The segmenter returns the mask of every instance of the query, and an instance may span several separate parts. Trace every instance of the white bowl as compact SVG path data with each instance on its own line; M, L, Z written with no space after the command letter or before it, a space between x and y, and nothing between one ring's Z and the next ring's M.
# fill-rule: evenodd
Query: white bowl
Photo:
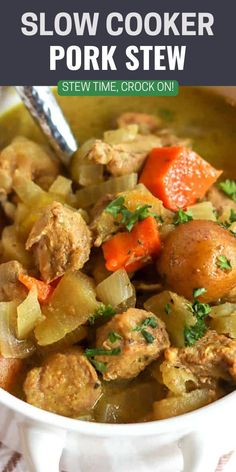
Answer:
M132 447L133 453L128 471L137 470L135 463L135 454L143 458L145 466L145 457L152 461L161 451L172 451L171 447L177 441L183 455L184 472L213 472L221 454L227 452L236 447L236 440L235 429L229 427L236 424L236 411L235 407L236 391L210 405L190 413L174 418L146 423L119 425L92 423L70 419L36 408L16 398L0 388L0 440L9 447L23 453L30 472L58 472L60 459L62 452L66 453L66 463L69 470L77 470L75 465L82 451L91 457L91 461L100 454L103 465L95 464L91 470L112 470L109 466L112 455L119 453L117 459L118 464L125 460L125 450L130 451L127 446ZM14 104L18 102L18 98L11 89L4 89L0 95L0 114ZM230 100L236 102L236 87L214 87L216 93L220 93ZM120 472L125 469L120 464ZM154 469L161 472L162 469Z

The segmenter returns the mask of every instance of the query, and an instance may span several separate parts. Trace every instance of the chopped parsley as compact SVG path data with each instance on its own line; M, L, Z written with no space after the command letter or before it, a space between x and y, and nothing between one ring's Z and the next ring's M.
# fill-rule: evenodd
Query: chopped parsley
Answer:
M197 298L205 293L206 293L206 289L203 287L201 288L197 288L193 290L193 297L196 298Z
M144 329L142 329L141 332L142 335L148 344L150 344L154 342L155 338L150 332Z
M167 302L164 308L165 313L168 315L170 315L171 311L171 305L168 303Z
M228 179L227 178L224 182L220 182L218 185L221 190L229 197L234 201L236 201L236 181Z
M97 361L94 359L90 359L90 361L94 366L98 372L103 373L105 372L107 368L107 364L103 362Z
M231 271L232 269L231 262L223 255L221 255L217 257L217 266L222 270Z
M125 201L124 197L121 196L110 202L106 208L106 212L109 213L116 219L120 213L122 208L124 207L124 203Z
M192 346L197 341L201 338L203 337L206 332L207 328L205 323L204 320L200 320L198 319L195 324L194 326L185 327L184 331L185 345L190 346Z
M232 208L231 207L229 220L231 224L235 222L236 222L236 213L234 209Z
M108 339L111 343L115 343L115 342L123 339L121 335L118 333L114 331L112 333L111 331L108 335Z
M195 298L194 302L187 305L190 310L196 318L196 323L192 326L185 326L184 333L185 345L190 346L194 344L198 340L203 337L207 330L206 319L210 312L211 308L209 304L198 302L200 301L195 299L204 293L206 293L206 289L202 288L197 288L199 289L194 289L193 294L194 298Z
M192 212L189 210L183 211L185 210L179 209L175 214L173 221L173 224L176 225L187 223L189 221L193 220Z
M155 339L155 338L150 332L145 329L147 327L156 328L158 325L158 323L155 317L147 317L142 321L139 323L138 323L136 327L131 330L134 331L140 332L148 344L153 343Z
M121 349L119 348L108 349L100 348L87 348L85 351L85 353L86 357L91 358L95 357L96 356L115 356L120 354L121 353Z
M105 211L113 216L114 219L120 218L117 222L118 224L122 225L130 232L133 228L136 223L145 219L150 216L152 216L158 219L158 215L156 213L149 211L152 206L147 204L142 206L138 206L134 211L130 211L126 206L124 197L121 196L114 200L106 207Z
M92 325L99 317L109 318L115 315L116 313L117 312L113 309L112 305L107 305L101 304L96 310L93 315L89 318L89 323Z

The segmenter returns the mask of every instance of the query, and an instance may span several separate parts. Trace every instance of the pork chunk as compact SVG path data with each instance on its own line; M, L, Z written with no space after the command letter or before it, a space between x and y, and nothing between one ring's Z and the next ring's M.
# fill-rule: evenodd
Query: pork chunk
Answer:
M13 140L11 144L2 150L0 156L0 194L5 195L11 192L14 175L16 170L18 170L26 177L30 179L35 180L44 187L49 187L57 175L59 166L57 161L52 158L44 149L36 143L23 137L18 137Z
M62 415L76 418L84 414L94 407L102 393L101 385L94 368L78 348L73 348L63 353L55 353L49 356L41 367L33 368L27 375L24 385L24 390L26 397L28 403L43 409Z
M26 293L25 289L22 285L18 280L18 275L25 272L21 264L17 261L10 261L5 263L0 264L0 302L5 301L21 300L25 297Z
M204 337L198 341L192 346L178 349L176 348L170 348L165 353L166 360L177 366L183 366L189 369L202 383L206 383L211 379L223 379L235 384L236 384L236 341L229 338L223 335L219 335L214 330L209 330Z
M96 140L88 155L88 159L100 164L106 164L109 172L115 177L137 172L141 169L148 154L152 148L161 146L161 138L151 134L143 136L139 134L132 141L124 142L117 144L111 145L99 140Z
M36 222L33 227L26 242L26 250L33 249L37 265L44 281L49 282L63 275L67 269L76 270L80 270L89 258L91 243L91 238L90 231L80 213L67 208L60 203L55 202L44 209L40 217Z
M127 112L119 116L117 120L117 124L119 128L123 128L129 126L127 125L135 124L139 126L139 133L142 134L148 134L154 132L161 124L161 119L156 116L143 113Z
M0 356L0 388L2 388L5 390L10 391L14 385L16 378L21 371L23 366L23 362L22 359L6 358L2 356Z
M149 364L160 356L164 349L170 346L168 335L166 331L164 323L151 313L144 310L134 308L130 308L126 312L114 316L110 322L98 329L96 347L108 350L116 348L120 349L120 353L116 355L97 355L95 360L105 363L106 367L103 377L107 381L119 379L126 379L136 377Z

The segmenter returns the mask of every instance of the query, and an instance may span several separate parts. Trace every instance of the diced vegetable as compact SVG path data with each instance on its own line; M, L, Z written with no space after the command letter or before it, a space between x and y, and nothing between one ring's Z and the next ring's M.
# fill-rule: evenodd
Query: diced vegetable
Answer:
M22 340L18 340L15 336L13 327L14 321L16 317L16 310L17 306L15 302L1 302L0 305L0 351L3 356L7 358L25 358L31 355L34 351L35 347L31 341Z
M39 353L44 357L53 352L58 352L59 350L67 348L73 345L78 343L87 337L88 333L88 328L85 326L79 326L79 327L69 333L60 340L52 344L45 346L38 347Z
M98 184L103 181L103 172L104 166L100 164L94 164L90 163L88 164L80 165L78 168L77 173L78 171L78 176L77 180L80 185L84 186L88 186Z
M138 184L134 189L123 193L122 194L125 200L125 205L129 211L136 211L137 207L141 207L145 205L150 205L150 211L153 211L160 218L160 222L171 222L173 218L173 213L166 209L163 205L162 201L154 196L143 184Z
M179 396L171 397L153 403L153 419L159 420L176 416L187 413L194 410L202 407L216 400L217 399L217 395L215 391L207 389L197 389Z
M12 225L13 226L6 226L2 233L2 243L3 257L5 261L12 260L18 260L26 269L32 267L33 263L30 253L26 251L24 242L17 231L16 227Z
M126 270L120 269L115 272L99 284L96 289L97 295L100 300L106 305L112 305L112 307L116 309L119 307L125 309L135 306L136 301L135 290L127 274Z
M134 124L130 124L132 125L128 125L125 127L121 128L104 132L104 134L103 138L105 143L112 145L121 144L119 143L124 142L133 141L136 137L138 133L138 125Z
M59 175L52 184L49 189L49 193L55 194L61 196L66 202L66 199L68 196L72 191L72 180L69 179L61 175Z
M161 246L159 233L156 221L153 217L149 216L144 220L137 223L136 224L130 233L126 232L118 233L109 240L105 242L102 246L104 257L106 261L106 268L111 271L115 271L121 268L124 268L128 271L137 270L159 253Z
M236 339L236 313L234 313L228 316L224 316L216 318L213 318L210 322L210 328L214 330L219 334L224 334L234 339Z
M22 273L18 276L19 280L24 286L30 290L35 287L37 291L38 300L41 302L45 302L49 299L52 294L54 289L51 285L44 282L40 280Z
M236 338L236 304L227 302L211 308L211 312L210 315L211 319L210 324L210 328L216 330L220 334L224 334L229 336L234 339Z
M216 216L212 203L208 201L203 201L205 202L198 203L187 208L190 212L191 210L192 218L195 220L207 220L216 221Z
M40 201L45 204L50 204L54 199L54 197L46 192L40 187L31 180L22 175L19 171L16 171L14 176L13 187L14 190L22 201L24 203L28 206L38 206Z
M180 208L184 208L195 203L198 198L203 198L206 192L210 187L218 178L222 172L215 169L198 155L190 149L182 146L156 148L152 150L146 162L139 181L144 184L154 195L162 200L166 208L176 211Z
M185 347L185 339L184 332L186 327L191 327L196 323L196 319L189 307L189 302L185 298L181 297L174 293L169 291L165 291L161 293L153 296L147 300L144 304L144 308L148 311L153 313L160 318L165 322L168 333L170 335L171 343L176 346L181 347Z
M99 306L99 301L97 303L94 285L91 279L81 272L77 271L78 272L67 272L61 279L54 291L49 304L42 308L43 313L47 318L35 328L35 335L39 345L48 345L60 340L67 334L86 322Z
M216 318L216 319L236 314L236 304L227 302L228 303L226 303L211 307L211 311L209 316L212 318Z
M137 177L138 179L136 172L131 174L126 175L119 177L111 178L100 184L90 186L80 190L76 192L77 203L78 207L87 207L95 203L102 197L107 194L115 194L135 187L137 183Z
M24 339L28 337L28 336L33 330L37 324L45 319L42 314L40 306L38 300L38 294L36 285L33 285L26 298L17 308L17 337L20 339Z
M181 395L186 393L186 385L189 381L193 384L197 385L197 379L190 371L183 367L177 366L177 367L170 364L165 360L160 367L160 371L162 375L163 382L168 389L175 395Z

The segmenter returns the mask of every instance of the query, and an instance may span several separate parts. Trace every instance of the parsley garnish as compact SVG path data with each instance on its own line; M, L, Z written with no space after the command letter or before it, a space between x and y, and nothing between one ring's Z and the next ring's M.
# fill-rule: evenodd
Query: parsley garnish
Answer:
M173 221L173 224L176 225L182 224L187 222L193 220L192 212L189 210L183 211L185 210L179 209L175 214Z
M108 335L108 339L111 343L115 343L116 341L121 340L123 339L121 335L118 333L114 331L112 333L111 331Z
M228 179L227 178L224 182L220 182L218 185L221 190L234 201L236 201L236 181Z
M227 256L221 255L217 257L217 266L222 270L231 271L232 269L232 267L230 261L225 257Z
M166 314L169 315L171 312L171 305L168 303L167 302L164 308Z
M113 309L112 305L107 305L101 304L96 310L92 316L89 319L90 324L94 324L94 323L99 317L109 318L115 315L116 313L117 312Z
M101 348L87 348L85 351L85 353L86 357L91 358L95 357L96 356L115 356L121 353L121 349L119 348L114 348L109 350Z
M197 288L193 290L193 297L196 298L197 298L205 293L206 293L206 289L202 287L203 288Z
M98 372L103 373L105 372L107 368L107 364L103 362L97 361L94 359L90 359L90 361L94 366Z
M154 342L155 338L150 332L145 329L145 328L149 326L152 328L156 328L158 325L158 323L155 317L147 317L142 321L139 323L138 323L136 327L131 330L134 331L140 332L148 344Z
M230 215L229 220L231 224L235 222L236 222L236 211L235 213L234 209L231 208L230 213Z
M153 206L147 204L142 206L137 206L136 210L132 211L128 210L128 209L125 205L125 198L121 196L114 200L106 207L105 211L113 216L114 220L115 219L119 218L118 224L124 225L126 229L130 232L138 221L142 221L150 216L157 218L159 217L155 213L150 211L150 209Z
M211 310L210 305L206 303L202 303L195 299L193 303L188 305L188 307L193 314L196 318L196 323L192 326L185 326L184 332L185 344L189 346L193 345L197 340L203 337L207 330L205 319L209 314ZM204 293L206 293L206 289L202 288L197 288L199 289L194 289L193 294L194 298L198 297Z
M148 344L150 344L154 342L155 338L151 333L144 329L142 329L141 332L142 335Z

